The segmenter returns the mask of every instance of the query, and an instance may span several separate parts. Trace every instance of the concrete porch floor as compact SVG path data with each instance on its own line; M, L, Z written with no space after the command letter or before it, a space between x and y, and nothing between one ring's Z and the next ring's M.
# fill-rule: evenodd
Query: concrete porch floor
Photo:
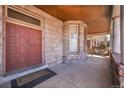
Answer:
M109 60L108 58L100 58L92 57L88 57L88 59L84 62L62 64L58 64L51 67L49 68L59 74L55 76L36 86L36 88L84 88L82 87L87 88L105 88L112 87L112 78L111 71L110 67ZM0 87L10 87L10 83L9 82L1 86Z
M36 86L38 88L84 88L82 87L89 88L103 88L112 87L112 78L111 71L110 67L109 60L108 58L103 58L89 57L87 61L80 63L76 63L60 64L56 65L50 68L54 71L58 73L59 74L42 83Z

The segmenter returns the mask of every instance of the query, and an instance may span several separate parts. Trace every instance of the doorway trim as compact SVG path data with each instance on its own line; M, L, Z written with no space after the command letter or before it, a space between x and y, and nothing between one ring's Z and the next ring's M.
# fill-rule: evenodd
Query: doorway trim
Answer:
M45 37L44 28L45 30L44 26L45 22L45 18L33 12L27 10L23 8L18 5L19 6L12 5L14 6L8 5L10 6L5 5L3 7L2 5L3 15L3 52L2 50L3 56L3 60L2 58L3 62L3 74L2 72L3 75L6 74L6 22L8 22L12 23L17 24L28 27L40 30L42 30L42 34L41 41L42 39L41 48L41 53L42 55L41 54L42 65L45 65L45 55L44 57L45 54L44 52L45 50L44 44L45 45L44 35ZM37 19L41 21L41 25L39 26L32 24L24 22L23 21L8 17L7 14L7 8L10 8L14 10L24 14L32 17ZM40 63L39 65L41 65Z

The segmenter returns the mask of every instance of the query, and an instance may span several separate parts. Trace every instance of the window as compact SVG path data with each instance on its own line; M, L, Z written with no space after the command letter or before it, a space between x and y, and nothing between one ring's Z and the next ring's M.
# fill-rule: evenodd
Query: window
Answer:
M24 14L16 11L12 9L8 8L7 9L8 13L7 11L7 16L15 19L23 21L29 23L39 26L41 25L41 21L37 19L30 16Z
M69 51L72 52L78 52L78 24L70 24L69 27Z

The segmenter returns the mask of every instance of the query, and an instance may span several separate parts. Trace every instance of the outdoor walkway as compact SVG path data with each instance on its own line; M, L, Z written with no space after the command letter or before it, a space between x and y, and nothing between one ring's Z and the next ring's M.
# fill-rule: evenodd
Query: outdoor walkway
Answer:
M79 62L81 63L74 62L76 63L59 64L52 67L50 67L50 69L57 73L58 73L58 74L36 86L34 87L41 88L98 88L96 87L105 88L112 87L112 80L110 67L109 60L108 58L89 57L85 62ZM6 83L1 86L0 87L11 87L10 82L8 82Z
M80 63L76 63L60 64L56 65L50 68L54 71L58 73L59 74L42 83L36 86L37 87L42 88L46 87L47 88L64 88L62 87L69 88L74 88L72 87L77 88L77 87L80 88L84 88L82 87L90 88L95 87L95 88L99 87L103 88L104 87L112 87L112 80L110 67L109 60L108 58L101 58L93 57L89 57L87 61Z

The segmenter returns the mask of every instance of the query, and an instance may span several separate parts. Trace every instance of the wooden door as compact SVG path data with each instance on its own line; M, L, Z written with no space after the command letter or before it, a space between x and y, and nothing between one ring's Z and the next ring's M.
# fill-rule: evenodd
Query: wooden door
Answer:
M36 65L41 63L41 31L39 30L34 29L19 25L10 23L7 23L6 26L7 29L6 34L6 38L7 36L6 41L6 70L7 72L10 71L19 69L24 68L30 66Z
M29 42L28 47L29 60L29 64L28 65L30 66L40 64L41 60L41 42L42 44L41 39L41 31L36 30L31 28L28 28L29 32L28 30L28 44Z

